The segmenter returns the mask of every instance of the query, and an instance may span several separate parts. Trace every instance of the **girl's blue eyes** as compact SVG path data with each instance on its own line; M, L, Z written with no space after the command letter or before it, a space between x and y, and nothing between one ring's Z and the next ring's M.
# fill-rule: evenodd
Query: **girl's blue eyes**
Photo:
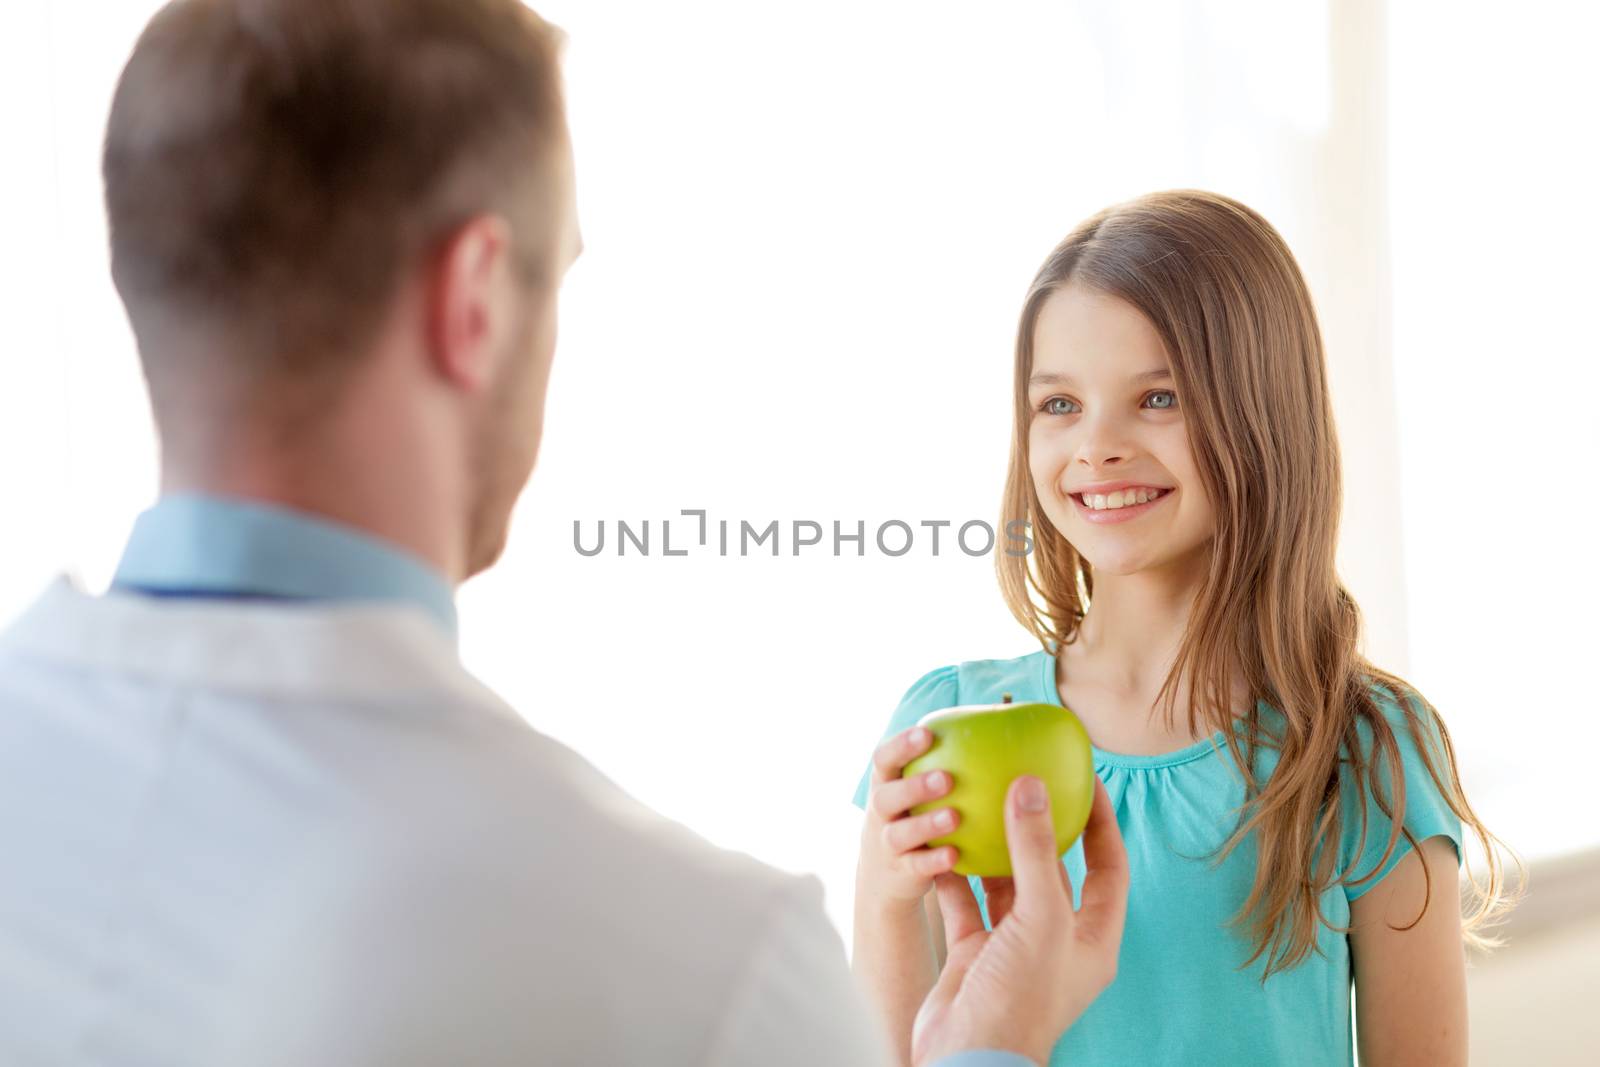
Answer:
M1066 398L1055 396L1047 399L1041 406L1039 410L1045 414L1056 415L1071 414L1075 412L1057 410L1052 406L1058 403L1074 403ZM1156 406L1151 410L1172 410L1176 408L1177 400L1175 392L1170 390L1159 390L1147 395L1146 399L1163 396L1170 398L1170 403Z

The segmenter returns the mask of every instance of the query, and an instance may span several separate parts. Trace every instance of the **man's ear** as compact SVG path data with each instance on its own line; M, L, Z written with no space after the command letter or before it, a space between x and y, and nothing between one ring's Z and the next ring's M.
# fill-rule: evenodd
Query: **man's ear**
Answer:
M435 370L458 387L472 391L482 389L491 376L497 340L512 313L506 276L511 268L511 230L505 219L494 215L478 215L465 222L447 238L432 261L426 283L428 343Z

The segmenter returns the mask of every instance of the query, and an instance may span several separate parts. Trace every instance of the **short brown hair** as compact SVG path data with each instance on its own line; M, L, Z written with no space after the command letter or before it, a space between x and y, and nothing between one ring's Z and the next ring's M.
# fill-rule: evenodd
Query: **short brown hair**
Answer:
M512 220L520 267L532 278L554 234L538 190L548 185L552 152L567 141L557 65L561 34L516 0L172 0L147 25L122 73L111 108L103 159L113 280L126 305L154 388L150 348L193 328L226 345L229 359L253 361L255 372L324 370L370 339L406 265L452 227L479 211L499 211Z

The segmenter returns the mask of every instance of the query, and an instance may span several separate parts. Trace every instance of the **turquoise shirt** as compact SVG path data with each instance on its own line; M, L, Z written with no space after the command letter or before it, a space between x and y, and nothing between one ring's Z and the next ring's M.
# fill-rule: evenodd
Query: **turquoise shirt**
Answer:
M170 494L138 517L112 583L115 589L168 596L326 600L370 600L399 602L418 606L454 640L458 629L453 590L447 579L420 558L354 528L306 513L260 502L197 494Z
M1230 836L1245 796L1242 778L1219 730L1211 739L1159 756L1128 756L1093 748L1094 768L1107 787L1128 852L1131 880L1127 917L1116 979L1054 1046L1051 1067L1138 1064L1280 1065L1346 1067L1353 1064L1350 954L1347 936L1319 927L1316 952L1293 969L1275 974L1262 986L1265 957L1239 971L1252 950L1244 930L1224 925L1248 897L1256 860L1254 832L1217 868L1205 857ZM931 671L913 684L890 717L884 738L908 728L930 711L958 705L998 703L1005 692L1015 701L1059 704L1054 657L1043 650L1013 659L972 661ZM1433 784L1393 698L1374 691L1400 745L1406 793L1404 823L1419 843L1436 834L1450 838L1461 862L1461 823ZM1366 876L1382 857L1392 824L1371 795L1361 799L1350 784L1341 793L1344 825L1338 872ZM1403 835L1377 876L1357 886L1334 886L1321 896L1322 913L1335 925L1349 925L1350 906L1411 850ZM1064 856L1076 904L1085 872L1081 839ZM1277 762L1277 750L1262 748L1256 755L1255 774L1263 783ZM1276 735L1284 719L1265 702L1258 704L1263 725ZM865 808L871 773L870 759L855 792L855 805ZM1436 768L1444 768L1436 731L1428 738ZM1363 801L1369 818L1365 841L1357 849ZM1360 727L1364 754L1371 754L1371 727ZM981 906L984 898L980 878L968 878ZM1387 791L1389 768L1384 763L1377 772Z

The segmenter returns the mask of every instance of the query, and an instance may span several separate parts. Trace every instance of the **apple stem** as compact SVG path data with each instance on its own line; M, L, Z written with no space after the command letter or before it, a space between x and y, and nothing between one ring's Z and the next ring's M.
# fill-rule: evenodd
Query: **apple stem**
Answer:
M1008 704L1012 703L1012 694L1008 693L1003 693L1001 702L1004 704Z

